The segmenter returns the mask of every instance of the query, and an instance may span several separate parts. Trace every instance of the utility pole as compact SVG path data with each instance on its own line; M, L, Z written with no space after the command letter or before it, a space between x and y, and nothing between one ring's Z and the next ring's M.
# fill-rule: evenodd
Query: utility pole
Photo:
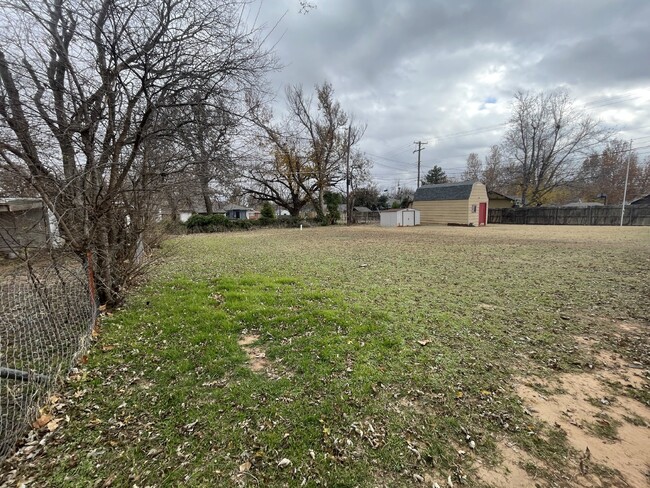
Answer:
M628 152L627 165L625 181L624 192L621 211L620 226L623 226L624 215L626 198L628 183L630 163L632 152L632 139L630 142L630 147Z
M417 152L418 154L418 161L417 182L417 188L419 188L420 184L420 173L421 161L420 154L421 156L421 151L425 149L425 148L421 147L426 144L427 144L427 142L417 141L413 143L418 145L418 149L414 150L413 153Z
M352 211L349 198L350 188L350 136L351 126L348 127L347 142L346 167L346 223L348 226L351 225L351 215Z

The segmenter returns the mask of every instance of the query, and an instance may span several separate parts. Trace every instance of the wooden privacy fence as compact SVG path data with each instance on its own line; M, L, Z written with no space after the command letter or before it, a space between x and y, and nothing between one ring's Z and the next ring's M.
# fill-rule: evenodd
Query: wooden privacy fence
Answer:
M559 225L620 225L621 205L609 205L607 206L579 207L534 207L489 209L488 218L488 223L497 224ZM650 226L650 206L638 206L633 205L625 207L623 225L642 226Z

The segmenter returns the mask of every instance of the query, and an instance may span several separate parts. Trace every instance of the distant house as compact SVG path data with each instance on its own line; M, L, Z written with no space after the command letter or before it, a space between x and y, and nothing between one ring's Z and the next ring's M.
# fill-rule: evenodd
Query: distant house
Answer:
M412 207L421 211L421 224L446 224L470 226L486 225L488 206L489 201L485 185L481 183L468 181L469 182L425 185L417 189Z
M257 220L260 216L260 212L254 209L234 204L228 204L223 206L220 210L223 213L225 213L226 217L233 220Z
M190 198L186 198L178 202L176 212L176 216L180 222L185 223L193 215L207 215L207 211L204 199L201 197L192 197ZM172 210L167 206L165 206L159 211L160 219L170 218L174 218ZM225 214L225 211L213 207L212 212L214 214Z
M420 225L421 215L420 210L410 208L408 209L388 209L380 212L380 226L385 227L403 227Z
M634 200L630 202L630 205L643 206L650 206L650 193L649 193Z
M57 221L45 206L42 200L38 198L0 198L0 253L13 258L20 250L29 249L39 249L47 246L56 247L62 243L59 235Z
M489 209L506 208L511 208L516 206L517 201L515 198L499 193L495 191L488 190L487 192L489 203Z
M203 215L207 214L205 203L201 200L197 199L190 199L179 205L178 213L178 218L180 222L186 222L191 216L196 214Z

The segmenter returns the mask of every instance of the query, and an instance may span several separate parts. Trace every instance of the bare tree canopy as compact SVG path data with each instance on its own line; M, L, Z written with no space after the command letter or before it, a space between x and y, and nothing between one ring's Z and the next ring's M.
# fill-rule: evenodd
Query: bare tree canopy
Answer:
M542 203L545 195L574 177L581 160L595 145L603 143L610 135L600 124L575 106L566 91L554 91L549 93L537 93L519 92L515 94L512 113L502 147L505 155L513 165L514 172L512 176L521 196L523 205Z
M477 153L471 152L466 161L466 168L462 174L460 178L464 181L480 181L482 177L483 167L482 163Z
M480 181L486 185L487 189L499 192L503 191L503 189L507 176L504 172L505 172L502 153L501 149L499 145L491 146L489 154L485 158L485 162Z
M579 185L581 198L587 201L600 199L612 204L617 204L622 202L625 191L625 181L629 163L627 198L631 200L646 194L650 191L650 157L641 162L631 142L618 139L612 139L601 152L595 152L583 161L577 183Z
M137 243L150 222L154 187L163 183L166 173L157 167L156 141L197 120L195 107L223 106L222 100L234 101L258 86L265 72L274 68L274 58L263 47L263 32L242 23L248 2L224 0L165 0L134 3L126 0L46 0L38 2L16 0L4 2L5 25L0 26L0 155L3 165L32 186L55 215L64 238L79 254L95 253L100 296L104 302L116 302L127 273L124 263L133 261Z
M261 144L273 159L256 165L248 175L253 183L247 191L259 199L272 201L285 208L295 215L307 202L312 204L319 220L326 222L324 194L346 179L346 165L347 157L363 135L365 127L355 124L334 97L334 91L330 83L315 86L315 96L305 94L302 86L289 86L286 90L288 116L280 122L274 121L269 113L258 108L254 119L262 131ZM369 162L356 154L351 160L351 180L367 173Z

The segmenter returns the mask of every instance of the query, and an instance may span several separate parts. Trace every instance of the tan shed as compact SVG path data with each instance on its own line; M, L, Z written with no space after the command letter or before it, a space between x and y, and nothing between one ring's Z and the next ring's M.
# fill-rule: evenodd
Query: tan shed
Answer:
M416 192L414 197L413 208L421 211L421 224L445 224L472 226L487 225L488 201L486 186L480 182L468 182L428 185L421 186Z

